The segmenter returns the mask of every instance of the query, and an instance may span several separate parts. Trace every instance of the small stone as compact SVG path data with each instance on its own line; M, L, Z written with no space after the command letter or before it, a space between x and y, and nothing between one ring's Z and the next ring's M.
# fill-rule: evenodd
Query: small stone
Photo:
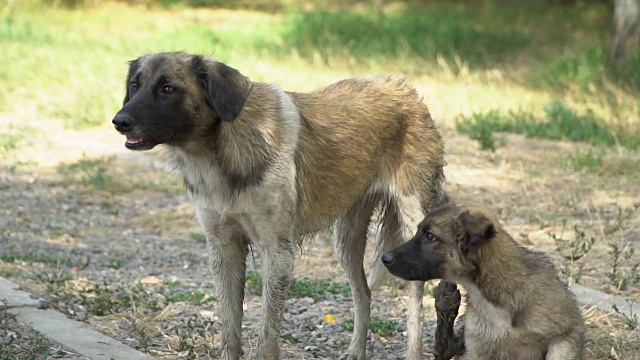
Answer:
M46 309L50 307L50 305L49 301L41 299L38 303L37 308L40 309Z

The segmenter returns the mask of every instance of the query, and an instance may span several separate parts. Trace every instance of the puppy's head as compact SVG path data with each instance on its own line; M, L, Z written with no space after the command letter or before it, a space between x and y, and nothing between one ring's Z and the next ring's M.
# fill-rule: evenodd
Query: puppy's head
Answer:
M417 232L411 240L383 255L382 260L387 269L394 275L407 280L418 280L425 281L435 279L442 279L454 281L469 277L476 269L476 260L481 249L496 237L497 221L491 214L479 209L459 206L449 203L433 211L419 224Z
M148 150L159 144L177 145L189 138L197 131L204 132L217 124L218 120L231 121L237 117L244 106L252 85L249 79L234 69L224 64L205 57L179 52L170 52L146 55L131 61L126 82L126 93L122 107L112 121L117 131L126 136L125 147L134 150Z

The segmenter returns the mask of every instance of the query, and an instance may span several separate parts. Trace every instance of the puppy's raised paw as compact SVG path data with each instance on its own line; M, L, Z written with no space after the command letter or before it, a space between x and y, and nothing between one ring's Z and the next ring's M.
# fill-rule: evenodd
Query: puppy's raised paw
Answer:
M443 312L447 312L454 311L456 316L461 303L461 296L460 292L457 288L456 284L452 282L441 281L438 285L434 290L435 305L437 313Z

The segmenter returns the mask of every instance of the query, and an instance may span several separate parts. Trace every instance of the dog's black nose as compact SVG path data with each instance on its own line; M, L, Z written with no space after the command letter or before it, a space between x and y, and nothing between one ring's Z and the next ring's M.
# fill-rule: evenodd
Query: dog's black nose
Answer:
M393 263L394 259L392 254L391 253L387 253L382 256L382 261L384 265L390 265Z
M132 129L135 123L134 118L127 114L117 114L112 121L113 125L114 124L117 131L124 132Z

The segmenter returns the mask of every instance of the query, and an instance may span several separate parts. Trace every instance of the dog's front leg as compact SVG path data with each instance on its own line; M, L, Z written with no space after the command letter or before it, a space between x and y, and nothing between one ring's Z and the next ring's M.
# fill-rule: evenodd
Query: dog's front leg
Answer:
M238 360L242 355L241 332L241 323L243 315L243 310L242 306L244 297L245 275L246 266L245 261L248 250L247 239L242 230L241 226L231 219L222 220L217 212L204 208L197 208L197 217L207 238L209 253L211 275L218 294L220 306L220 318L222 327L221 360Z
M261 259L262 263L263 283L261 329L258 337L257 352L256 359L265 360L274 360L279 359L280 352L278 344L280 335L281 321L292 278L294 262L294 246L289 238L279 237L275 237L271 239L264 239L268 242L262 247Z

